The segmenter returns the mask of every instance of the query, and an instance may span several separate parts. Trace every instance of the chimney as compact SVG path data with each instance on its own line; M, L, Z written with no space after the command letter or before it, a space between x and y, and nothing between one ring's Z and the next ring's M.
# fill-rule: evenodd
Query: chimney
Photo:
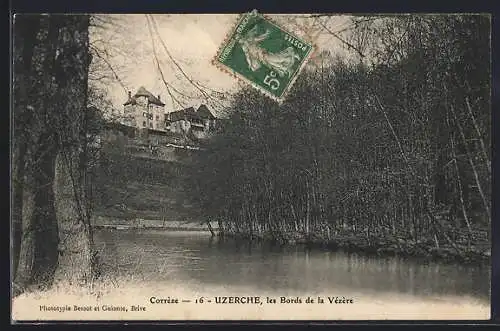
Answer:
M128 98L131 99L131 91L128 91Z

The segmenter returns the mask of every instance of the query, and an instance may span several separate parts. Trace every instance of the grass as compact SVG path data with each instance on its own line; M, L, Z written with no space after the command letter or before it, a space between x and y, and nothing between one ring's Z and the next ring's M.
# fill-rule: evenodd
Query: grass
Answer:
M189 204L178 179L167 182L169 183L155 182L151 183L138 176L134 178L103 178L96 184L94 204L94 211L95 215L128 219L140 218L147 219L162 219L182 221L193 219L200 219L200 212L196 210Z

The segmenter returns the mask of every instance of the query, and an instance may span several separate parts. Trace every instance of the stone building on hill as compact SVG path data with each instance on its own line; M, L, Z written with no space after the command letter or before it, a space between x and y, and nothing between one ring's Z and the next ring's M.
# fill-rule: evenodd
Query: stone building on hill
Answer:
M128 99L124 104L124 117L123 124L138 128L144 128L165 131L165 105L161 100L160 95L156 96L141 86L133 96L129 90L128 95Z
M207 138L214 127L216 118L205 104L201 104L196 111L192 106L187 108L166 114L166 126L171 132L178 133L192 133L196 138L200 139Z
M141 86L134 95L129 91L127 100L124 104L124 111L122 123L123 125L139 129L143 134L147 132L152 136L169 132L175 135L198 139L204 139L209 137L217 119L208 107L202 103L196 110L193 106L187 108L170 112L165 109L165 105L161 100L160 95L156 96Z

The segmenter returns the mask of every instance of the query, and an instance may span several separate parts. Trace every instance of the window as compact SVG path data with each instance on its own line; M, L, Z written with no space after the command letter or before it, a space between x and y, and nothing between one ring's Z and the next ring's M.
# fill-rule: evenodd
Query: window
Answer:
M153 128L153 125L150 121L149 126L151 128Z
M146 121L143 121L143 127L147 126L146 125Z
M156 115L156 120L159 121L159 115Z

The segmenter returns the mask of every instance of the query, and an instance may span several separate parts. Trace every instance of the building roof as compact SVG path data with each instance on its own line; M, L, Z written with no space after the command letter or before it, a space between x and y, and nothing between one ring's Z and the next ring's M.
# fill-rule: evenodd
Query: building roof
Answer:
M211 119L211 120L216 118L207 106L203 104L202 104L198 107L197 112L198 116L203 119Z
M194 107L190 107L167 114L167 119L173 122L181 120L186 120L190 121L198 119L198 120L209 119L214 119L216 118L208 108L206 105L202 104L196 111Z
M188 107L190 108L187 108L169 113L167 118L171 121L173 122L185 119L186 120L190 120L195 113L195 111L193 107Z
M143 96L147 98L148 99L148 103L151 103L160 106L165 106L165 104L157 97L147 90L142 86L141 86L135 94L133 97L129 91L129 99L124 103L124 106L130 104L136 104L136 98L139 97Z

